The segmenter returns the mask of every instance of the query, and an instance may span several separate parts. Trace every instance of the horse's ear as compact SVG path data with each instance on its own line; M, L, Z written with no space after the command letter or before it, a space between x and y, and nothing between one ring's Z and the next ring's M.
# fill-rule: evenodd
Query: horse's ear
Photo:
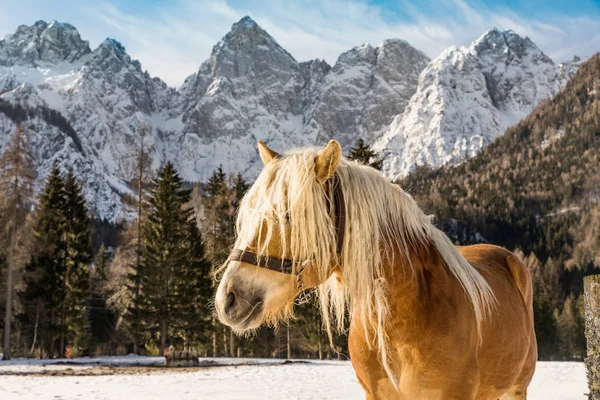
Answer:
M317 178L320 182L325 182L330 176L334 174L339 164L342 154L342 150L340 144L334 140L330 140L327 145L315 159L315 167Z
M257 141L260 156L262 161L265 166L272 160L275 158L279 157L279 154L272 150L268 148L266 144L260 140Z

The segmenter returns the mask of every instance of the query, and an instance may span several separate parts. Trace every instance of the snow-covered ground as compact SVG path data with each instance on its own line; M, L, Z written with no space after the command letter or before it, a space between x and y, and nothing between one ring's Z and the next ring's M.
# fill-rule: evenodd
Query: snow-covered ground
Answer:
M286 363L282 360L262 359L199 359L206 367L186 370L155 368L165 363L161 357L103 357L94 359L84 358L72 360L66 365L64 360L56 360L49 363L48 360L19 360L0 362L0 400L84 399L88 400L105 399L115 400L120 399L134 400L143 399L217 399L221 400L234 399L341 399L345 400L364 399L364 392L357 381L350 363L343 361L318 361ZM529 391L529 400L585 400L587 390L584 363L556 362L540 362ZM104 368L103 373L87 376L88 372ZM67 375L56 376L48 375L61 371ZM113 373L111 368L116 366L124 367Z

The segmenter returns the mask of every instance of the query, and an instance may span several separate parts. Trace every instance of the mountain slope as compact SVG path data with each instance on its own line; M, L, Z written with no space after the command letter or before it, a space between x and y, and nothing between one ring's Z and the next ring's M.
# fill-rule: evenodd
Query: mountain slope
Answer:
M405 176L417 166L437 166L456 163L473 156L525 116L542 100L552 98L571 77L577 67L557 65L528 38L523 38L512 31L501 32L493 28L468 47L449 48L429 64L420 76L418 89L402 115L398 116L374 147L385 157L383 169L384 173L393 179Z

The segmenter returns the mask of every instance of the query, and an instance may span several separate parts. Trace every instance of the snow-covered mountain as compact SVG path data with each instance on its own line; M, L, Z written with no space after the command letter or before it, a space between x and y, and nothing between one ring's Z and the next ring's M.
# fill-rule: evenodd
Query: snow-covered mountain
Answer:
M53 160L73 169L85 183L86 197L100 217L115 220L124 216L120 196L129 192L127 182L131 179L136 146L142 123L153 129L146 141L152 147L154 167L168 160L173 161L187 181L203 181L220 165L228 172L242 172L250 179L260 170L255 139L266 140L274 150L323 143L333 137L341 141L347 150L360 136L372 142L403 109L417 89L417 77L428 61L425 55L401 40L389 40L376 47L364 45L342 54L332 69L325 61L315 60L300 63L248 16L237 23L213 49L209 59L176 91L144 71L138 61L132 60L120 43L109 38L92 51L71 24L39 21L32 26L20 26L15 33L0 41L0 99L6 102L0 105L0 149L18 122L23 121L31 135L37 159L39 180L43 180ZM23 108L24 112L5 112L7 105Z
M403 40L395 39L385 41L375 48L367 44L354 48L342 54L332 69L325 77L319 91L319 97L314 105L314 109L309 112L310 119L308 125L316 135L318 142L325 142L335 137L346 149L353 145L359 137L372 144L385 130L395 116L402 113L410 98L414 94L420 72L426 67L429 59L424 53L415 49Z
M198 72L186 79L180 90L179 109L173 115L181 115L183 128L175 147L184 151L181 165L185 178L191 180L204 179L219 165L230 171L240 171L253 177L261 168L255 143L260 138L276 150L325 143L334 137L348 150L360 136L372 142L403 109L416 89L418 75L428 62L428 57L402 40L388 40L375 48L367 44L350 50L339 57L333 68L320 59L299 63L266 32L248 16L232 26L231 31L214 47L210 58L202 64Z
M32 27L20 26L14 34L0 41L0 91L2 99L14 105L22 106L32 114L24 123L31 136L37 158L39 179L44 179L53 161L57 161L65 168L72 166L85 185L87 198L99 216L114 219L122 215L121 196L129 191L125 183L130 178L135 154L133 143L142 123L158 119L161 109L170 102L169 97L175 95L175 91L158 79L154 79L141 69L140 63L131 59L117 40L107 39L91 52L87 41L83 41L74 27L68 24L38 21ZM52 118L41 118L49 110L58 111L70 127L59 129L50 123ZM14 130L17 120L4 118L0 128L1 146L5 144L7 136ZM158 123L156 135L163 126Z
M430 63L420 75L417 90L403 113L397 116L373 147L384 157L383 171L389 178L394 179L405 176L417 166L437 166L456 163L473 156L508 128L530 113L540 101L553 97L575 73L578 63L557 65L528 38L523 38L512 31L501 31L492 29L467 47L451 47Z
M526 115L543 99L552 97L576 71L578 62L557 65L532 42L510 31L491 30L468 47L451 47L430 63L426 55L399 39L387 40L375 47L365 44L341 54L333 67L321 60L299 62L249 17L244 17L215 45L209 58L176 90L145 72L139 62L131 58L119 42L108 38L92 51L72 24L38 21L32 26L23 26L0 42L0 151L18 122L22 120L32 136L40 183L54 161L65 167L72 167L85 184L87 199L99 216L113 221L126 216L120 198L129 192L141 126L147 124L152 131L144 140L151 147L154 168L171 159L187 181L205 181L217 166L252 179L261 167L255 143L260 138L276 150L324 143L335 137L347 151L360 136L384 156L384 172L391 178L403 176L419 165L436 166L458 162L473 155Z

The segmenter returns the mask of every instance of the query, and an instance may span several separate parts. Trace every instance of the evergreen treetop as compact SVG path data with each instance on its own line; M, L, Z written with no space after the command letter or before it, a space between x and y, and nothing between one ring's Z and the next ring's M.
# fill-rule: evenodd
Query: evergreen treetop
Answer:
M381 170L382 164L382 160L378 159L376 153L366 144L362 138L359 138L356 147L352 148L350 153L348 157L349 160L354 160L358 162L372 167L378 170Z

